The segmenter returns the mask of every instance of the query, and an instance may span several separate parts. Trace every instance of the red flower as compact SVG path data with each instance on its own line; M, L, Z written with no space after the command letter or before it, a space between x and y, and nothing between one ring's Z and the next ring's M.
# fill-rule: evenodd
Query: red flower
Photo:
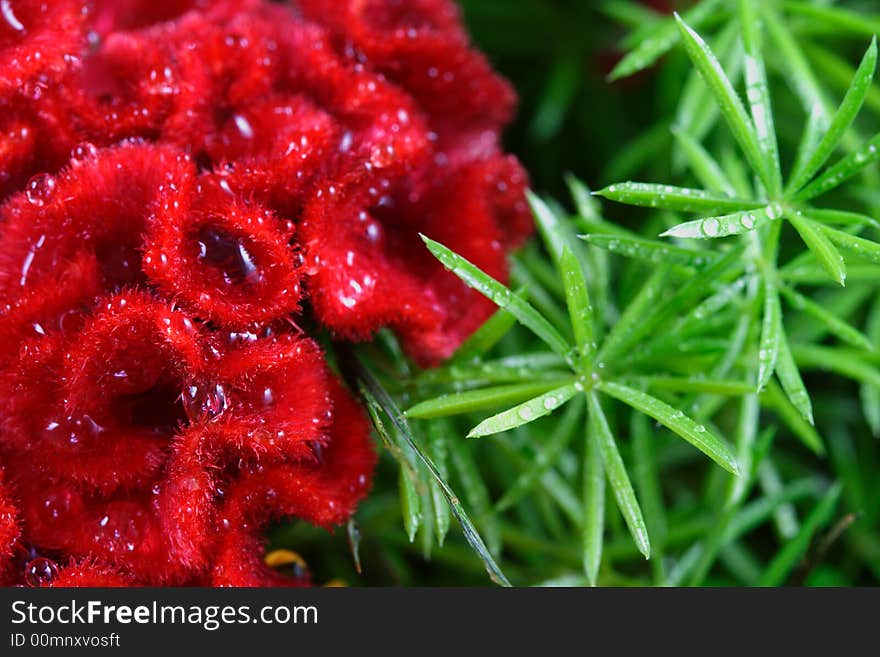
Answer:
M173 584L252 585L297 584L262 565L261 526L290 515L327 527L345 521L368 488L375 459L365 416L327 368L318 345L299 329L319 322L342 338L365 339L385 325L398 331L413 358L427 365L448 356L491 312L491 305L451 276L422 248L419 231L441 240L501 280L506 276L506 253L530 233L530 221L523 198L527 178L516 160L500 152L498 134L513 112L514 94L469 44L454 3L446 0L304 0L281 4L260 0L98 0L87 12L80 1L16 1L3 4L0 38L0 226L0 459L8 484L0 493L0 571L7 582L36 585Z

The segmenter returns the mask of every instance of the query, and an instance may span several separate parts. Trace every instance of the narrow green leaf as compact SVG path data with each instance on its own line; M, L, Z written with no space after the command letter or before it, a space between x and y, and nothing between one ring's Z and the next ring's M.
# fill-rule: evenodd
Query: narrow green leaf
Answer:
M533 463L529 469L521 473L513 485L509 487L495 505L496 512L502 512L510 508L521 500L527 494L552 466L557 464L561 454L573 439L581 422L583 414L584 402L581 397L577 397L567 407L554 431L546 442L535 446L536 452Z
M670 263L686 266L702 267L707 263L718 259L718 255L711 251L685 248L653 240L638 238L591 234L579 236L584 240L592 245L617 254L653 264Z
M749 102L753 123L756 131L759 147L764 157L764 165L768 175L769 193L771 198L780 196L782 189L780 162L772 108L765 67L762 53L761 32L755 4L756 0L739 0L739 17L745 54L744 74L746 87L746 95Z
M816 533L828 524L832 518L843 489L842 484L836 483L826 493L806 518L800 530L792 540L786 542L782 548L773 559L763 574L759 583L762 586L782 586L806 553Z
M851 85L842 102L819 143L811 154L805 159L801 168L794 171L787 187L788 191L800 190L813 176L829 158L845 133L849 129L862 106L873 79L877 61L877 47L875 37L864 56Z
M499 585L510 587L510 583L498 565L461 504L459 497L440 474L432 460L413 438L411 430L396 404L372 373L368 370L349 347L339 346L337 350L344 371L363 396L371 416L376 420L377 431L388 435L382 424L379 413L384 413L392 422L397 429L402 439L401 446L405 446L415 454L441 488L453 514L459 523L466 540L482 562L490 578Z
M823 4L803 2L787 1L783 5L787 11L810 19L811 23L825 26L838 34L849 34L858 36L871 37L880 32L880 20L873 16L839 7L834 7Z
M880 134L877 134L866 143L827 169L813 181L796 194L794 198L799 201L806 201L822 195L834 189L857 174L867 166L877 160L880 155Z
M849 226L860 227L865 225L869 225L876 228L880 228L880 223L872 217L859 213L839 210L814 208L810 207L809 210L802 209L802 212L818 222L834 226Z
M557 388L564 382L572 378L535 381L525 383L492 387L445 395L419 403L404 412L406 418L418 419L432 419L479 411L522 401Z
M846 233L823 225L821 229L828 238L844 250L872 262L880 264L880 244L875 242Z
M697 423L682 412L655 398L642 392L617 383L601 381L597 386L600 391L621 401L653 418L690 443L708 456L726 470L738 476L739 472L735 457L730 448L723 440L717 437L704 426Z
M448 455L448 447L449 427L443 421L434 421L427 424L426 431L429 439L428 452L435 465L440 476L445 480L449 480ZM451 524L451 517L450 508L442 489L434 478L429 478L429 487L432 500L432 507L434 511L434 521L438 543L442 546Z
M402 516L405 529L410 542L413 542L421 524L421 518L420 499L418 491L415 484L404 468L400 468L399 475L399 484Z
M593 356L596 348L593 321L593 311L584 274L580 263L568 246L564 244L559 263L564 286L571 324L582 368L586 371L591 368Z
M788 211L785 215L811 251L832 279L841 286L845 286L846 278L846 265L844 259L832 243L822 232L819 225L798 211Z
M769 278L764 280L764 309L758 359L757 391L762 391L772 377L777 365L779 350L780 336L783 331L781 309L777 288Z
M600 203L596 200L591 191L582 181L572 174L565 175L565 181L580 216L584 219L590 221L602 221L601 210Z
M734 197L738 194L736 190L728 180L720 166L701 144L683 130L673 127L672 132L687 159L691 169L701 184L713 193Z
M792 404L812 426L814 422L812 405L809 394L806 388L791 352L786 334L783 329L779 334L779 349L776 372L785 393Z
M636 381L652 389L662 390L683 393L699 393L729 396L736 396L754 393L755 387L753 383L728 380L718 380L699 378L685 378L653 376L649 377L639 377Z
M880 386L862 384L860 393L865 417L875 437L880 437ZM866 333L869 339L875 344L880 344L880 295L874 299L866 324Z
M775 411L784 425L809 449L820 456L825 452L822 439L814 427L804 419L800 411L796 409L790 400L779 386L771 380L761 397L761 403Z
M880 386L880 369L866 362L863 353L853 352L839 348L833 348L814 345L795 345L792 350L798 364L804 368L834 372L842 376L864 384Z
M529 304L500 283L483 272L471 263L441 244L421 235L431 253L448 269L458 276L468 285L488 298L500 307L506 309L557 353L564 356L569 352L569 345L559 332Z
M702 74L710 88L733 135L754 171L768 188L772 188L754 125L747 114L742 102L712 51L702 38L676 14L675 16L686 51L696 67Z
M590 417L585 434L585 446L583 476L583 504L584 514L582 527L583 563L585 573L593 587L597 584L599 570L601 562L604 533L605 505L605 478L602 454L601 439L596 428L596 424Z
M757 208L761 205L750 200L732 197L699 189L685 188L669 185L635 182L625 182L612 185L593 193L606 199L625 204L642 207L658 208L686 212L719 212L744 210Z
M605 471L619 509L637 546L646 559L650 557L650 542L646 525L626 468L610 429L598 398L593 391L587 395L590 425L590 433L598 443Z
M579 385L574 382L545 393L535 398L483 421L468 433L468 438L482 437L497 434L531 422L544 416L548 415L569 401L578 391Z
M785 78L795 92L808 116L817 114L815 126L823 130L830 120L825 105L825 101L822 90L799 45L797 40L789 29L786 21L781 18L770 3L762 3L761 9L765 25L771 38L774 42L781 58L785 63L787 74Z
M460 346L451 359L451 363L464 363L483 356L491 350L513 327L517 322L516 317L505 309L499 309L475 332ZM517 295L524 298L524 291L516 291Z
M807 297L786 286L780 286L780 291L793 308L803 312L819 322L827 331L841 340L859 349L874 351L874 345L866 335L838 316Z
M815 103L808 113L803 132L792 168L792 173L806 169L807 161L817 149L827 129L829 120L828 115L822 103Z
M746 233L777 219L782 216L782 207L778 204L774 203L761 209L744 211L722 216L709 217L683 223L676 226L661 234L661 237L674 237L696 239L711 239Z
M617 64L609 76L609 80L614 81L631 75L649 67L674 46L677 40L677 31L675 25L672 21L666 20L643 35L642 41ZM690 23L698 27L718 10L721 0L706 0L699 3L684 15Z
M634 299L628 305L620 319L606 337L596 359L600 364L606 360L613 358L623 351L632 338L633 333L662 296L664 289L664 285L670 268L666 265L662 265L656 268Z

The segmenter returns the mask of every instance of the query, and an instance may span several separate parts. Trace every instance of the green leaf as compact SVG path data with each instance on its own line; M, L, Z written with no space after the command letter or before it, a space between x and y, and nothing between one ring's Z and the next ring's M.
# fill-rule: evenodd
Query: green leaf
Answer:
M656 268L634 299L628 305L620 319L606 337L596 359L600 364L606 360L613 358L623 351L646 316L662 296L664 289L664 285L670 268L666 265Z
M570 347L560 333L529 304L500 283L483 272L471 263L441 244L421 235L423 240L433 255L448 269L459 277L468 285L488 298L500 307L507 310L516 317L518 321L528 328L560 355L567 356Z
M859 349L874 351L874 345L869 338L860 331L841 318L805 296L786 286L780 286L780 291L793 308L803 312L819 322L831 334Z
M702 378L689 378L650 376L648 377L639 377L635 381L649 388L682 393L699 393L729 396L737 396L755 393L755 384L739 381L706 379Z
M800 168L792 172L792 176L787 189L792 191L801 189L821 167L831 155L846 131L852 124L862 106L873 79L877 61L877 50L876 37L871 43L842 102L819 143Z
M880 264L880 244L854 235L825 226L820 226L823 233L833 242L846 251L870 261L876 263Z
M864 384L880 386L880 369L867 363L862 353L849 351L839 348L834 348L812 345L795 345L792 350L797 362L804 368L830 371Z
M510 331L517 322L516 317L505 309L499 309L475 332L460 346L451 359L451 363L464 363L485 355ZM517 295L524 298L524 291L516 291Z
M564 285L568 310L582 369L587 372L592 366L592 359L596 348L593 323L593 311L582 266L569 247L564 245L560 259L559 265Z
M399 473L399 481L401 508L405 530L410 541L413 542L421 524L421 518L420 499L418 491L415 484L405 469L401 467Z
M816 221L825 224L844 226L851 226L860 227L865 225L869 225L876 228L880 228L880 223L875 218L860 213L829 209L823 209L810 207L808 210L804 209L800 210Z
M591 392L587 394L590 426L589 432L598 443L605 471L619 509L639 550L647 560L650 556L650 542L646 525L626 468L608 424L600 403L595 393Z
M605 503L605 478L603 462L601 440L594 421L590 417L585 434L585 446L583 476L583 504L584 514L582 528L583 562L585 574L594 587L597 583L601 561L604 533Z
M482 422L468 433L468 438L482 437L503 432L531 422L544 416L548 415L569 401L578 391L580 386L574 382L548 392L517 406L492 417Z
M682 412L647 394L617 383L602 381L596 385L600 391L621 401L656 420L690 443L732 474L739 475L736 459L729 446L705 427L697 423Z
M830 120L822 103L817 103L809 110L792 169L792 172L803 170L807 164L808 160L817 149L827 129Z
M614 81L631 75L649 67L674 46L677 40L677 31L673 21L667 20L652 29L643 35L642 41L617 64L609 76L609 80ZM716 12L720 4L720 0L704 0L684 14L690 22L696 26L700 25Z
M780 205L774 203L761 209L744 211L722 216L709 217L680 224L662 233L660 237L672 237L696 239L711 239L746 233L777 219L782 216L782 209Z
M568 406L547 442L535 446L536 452L533 463L529 469L521 473L513 485L509 487L495 505L496 512L500 513L510 508L521 500L527 494L552 466L557 464L561 454L573 439L583 415L584 402L582 398L576 397L574 401Z
M561 379L534 381L525 383L492 387L445 395L421 402L405 411L404 415L408 418L417 419L432 419L479 411L522 401L557 388L565 381L570 381L571 377Z
M727 178L720 166L710 154L692 137L681 129L673 128L672 132L687 159L690 166L695 175L702 185L712 192L732 197L737 195L736 190Z
M769 194L773 197L778 197L782 190L780 163L772 108L765 67L762 53L761 32L755 4L756 0L739 0L739 21L741 28L745 54L744 74L746 87L746 94L750 107L759 147L764 157L764 166L768 174Z
M718 256L713 252L705 250L691 249L670 245L669 243L646 239L629 237L591 234L580 236L583 240L592 245L617 254L653 264L670 263L686 266L702 267L708 262L717 260Z
M502 586L510 586L510 582L496 563L485 543L464 509L457 495L441 475L432 460L416 442L406 421L394 402L372 373L363 364L353 352L350 347L338 346L337 351L346 374L351 377L364 399L372 417L376 420L377 431L387 434L382 425L379 413L384 413L392 422L397 429L401 438L399 446L409 448L421 461L431 476L441 488L453 514L461 526L465 539L481 560L492 580Z
M798 201L806 201L822 195L834 189L857 174L867 166L877 160L880 155L880 134L877 134L866 143L827 169L813 181L796 194L794 198Z
M767 170L754 125L747 114L742 102L712 51L702 38L676 14L675 16L685 48L690 58L709 86L733 135L753 170L768 188L772 188L771 179Z
M764 309L758 359L757 391L763 390L773 375L777 365L779 351L780 337L783 331L781 309L777 289L774 283L769 279L764 280Z
M746 199L731 197L698 189L677 187L669 185L635 182L625 182L611 185L594 193L594 194L619 203L641 207L659 208L685 212L715 212L734 211L758 208L760 204Z
M448 459L448 447L447 443L448 429L443 422L434 421L428 424L426 430L429 440L428 451L441 477L445 480L449 480ZM451 523L450 508L442 489L434 478L429 478L429 487L434 515L434 522L439 545L443 545Z
M880 436L880 387L868 384L862 384L860 393L865 417L875 438ZM869 339L875 344L880 344L880 295L875 300L869 312L866 324L866 332Z
M815 425L811 400L791 352L785 330L779 332L779 348L776 371L784 392L792 404L810 425Z
M783 4L786 11L805 17L813 24L822 25L839 34L847 34L866 37L871 37L880 32L880 20L863 12L858 12L845 9L841 7L832 7L815 3L788 1Z
M846 265L842 256L827 237L823 234L818 224L797 211L791 211L786 213L788 220L794 227L805 243L832 279L841 286L845 286L846 278Z
M806 553L815 534L831 521L841 495L843 488L841 484L837 483L831 487L808 515L796 536L792 540L787 541L768 566L758 583L762 586L779 586L784 585L788 577L798 564Z

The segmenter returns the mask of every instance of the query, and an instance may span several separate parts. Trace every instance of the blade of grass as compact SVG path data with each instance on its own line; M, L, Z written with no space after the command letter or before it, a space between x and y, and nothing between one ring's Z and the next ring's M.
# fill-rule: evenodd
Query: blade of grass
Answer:
M569 247L564 245L559 262L559 267L565 290L567 307L568 308L581 370L585 372L592 368L592 360L596 349L593 310L590 299L586 280L580 263Z
M830 240L844 250L867 260L871 262L880 264L880 244L863 238L858 237L842 231L825 226L821 226L821 229Z
M690 443L732 474L739 475L736 459L728 445L705 427L697 423L682 412L647 394L618 383L601 381L596 385L600 391L651 417Z
M587 396L590 426L590 433L597 442L608 481L614 494L619 509L637 546L646 559L650 558L650 542L643 516L625 466L596 393L590 392Z
M868 384L862 384L860 394L865 417L872 432L875 437L880 437L880 386ZM880 296L878 296L873 303L867 319L866 330L868 338L880 345Z

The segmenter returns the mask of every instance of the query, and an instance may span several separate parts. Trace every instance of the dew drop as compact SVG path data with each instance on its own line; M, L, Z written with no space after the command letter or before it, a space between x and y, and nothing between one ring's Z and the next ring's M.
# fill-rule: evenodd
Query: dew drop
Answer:
M714 218L710 218L702 221L701 227L703 234L708 237L714 237L718 235L720 230L720 226L718 220Z
M197 421L204 418L214 419L222 415L231 405L225 387L219 383L209 383L207 384L196 384L188 386L183 392L182 401L185 412L191 421Z
M525 421L531 420L533 418L534 414L531 408L527 406L523 406L518 412L520 418Z
M34 206L41 207L51 198L56 188L56 181L52 175L46 173L42 173L34 176L29 180L26 186L26 193L28 201Z
M37 588L51 584L52 581L57 578L59 571L57 564L50 559L43 557L38 557L29 561L25 566L25 570L24 577L26 585L31 588Z
M71 152L71 164L74 166L81 166L95 157L97 153L97 149L95 145L89 142L81 142L74 147Z

